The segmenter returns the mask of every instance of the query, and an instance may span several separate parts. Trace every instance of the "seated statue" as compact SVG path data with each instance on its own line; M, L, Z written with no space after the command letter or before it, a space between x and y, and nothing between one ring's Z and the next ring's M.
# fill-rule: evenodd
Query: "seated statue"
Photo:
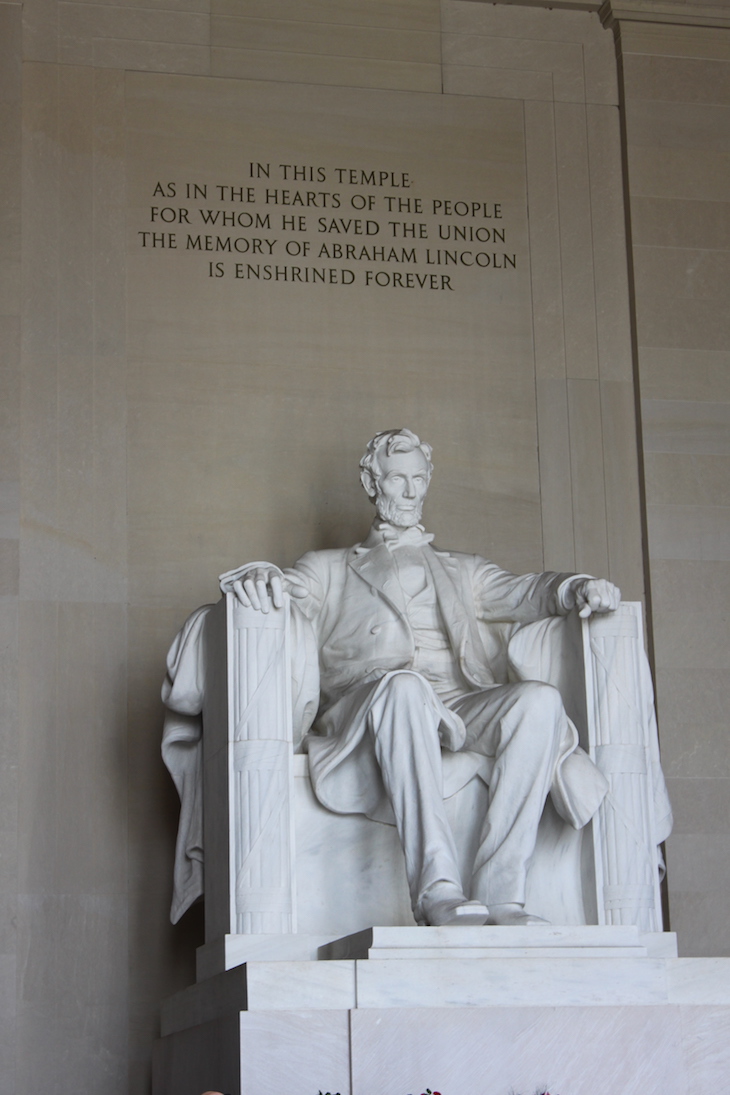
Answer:
M313 790L321 805L337 813L359 813L396 824L402 846L414 917L420 925L470 924L525 925L545 922L525 909L527 869L536 844L538 826L548 795L559 815L578 830L594 815L607 792L607 780L578 745L578 735L556 688L536 680L507 683L496 642L491 650L484 626L527 623L579 609L582 616L616 610L621 592L611 583L584 575L553 573L515 575L478 556L437 550L420 522L432 471L431 448L408 429L385 431L371 440L360 464L362 483L378 513L364 542L351 548L310 552L284 573L269 564L250 564L221 576L221 590L234 593L243 606L265 613L282 606L288 592L294 613L308 620L319 650L319 708L313 731L305 739ZM465 887L457 866L457 852L444 807L444 776L460 761L462 783L477 772L489 786L489 804L482 822L472 876Z

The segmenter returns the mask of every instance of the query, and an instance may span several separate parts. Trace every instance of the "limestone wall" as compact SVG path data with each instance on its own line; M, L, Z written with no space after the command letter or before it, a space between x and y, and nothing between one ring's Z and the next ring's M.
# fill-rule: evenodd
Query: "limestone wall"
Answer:
M730 931L724 912L730 884L730 855L727 838L730 815L730 744L724 689L728 665L728 584L730 573L730 404L730 313L727 307L730 267L730 30L624 21L619 27L626 102L627 159L635 285L638 377L643 435L649 572L658 702L665 765L677 821L668 848L670 918L686 955L728 954Z
M190 609L217 596L215 575L245 559L270 557L285 565L307 548L349 543L363 535L371 512L353 473L363 442L380 427L409 424L434 443L438 470L427 516L439 542L488 554L509 567L587 570L614 578L629 598L641 598L649 574L665 763L673 780L679 830L669 849L669 902L684 953L728 954L727 928L719 911L728 884L725 738L719 682L727 658L724 514L727 362L727 31L713 6L643 4L618 23L623 71L616 66L613 28L602 25L594 3L564 3L562 9L430 0L167 0L154 4L0 3L2 264L3 418L0 545L3 706L0 781L0 1013L3 1017L1 1091L145 1092L159 999L191 981L203 923L196 909L174 930L166 923L177 803L159 759L160 684L167 644ZM413 167L427 199L463 177L470 198L504 202L518 263L504 272L457 269L459 292L366 288L362 263L356 285L260 284L206 274L216 255L142 246L157 182L209 182L288 147L333 171L345 150L357 166ZM642 509L636 392L642 396L647 510ZM637 353L631 351L630 276L635 277ZM625 237L624 165L628 172L632 262ZM624 79L627 94L625 163L618 101ZM646 21L682 18L687 9L695 28ZM447 222L429 213L429 232Z

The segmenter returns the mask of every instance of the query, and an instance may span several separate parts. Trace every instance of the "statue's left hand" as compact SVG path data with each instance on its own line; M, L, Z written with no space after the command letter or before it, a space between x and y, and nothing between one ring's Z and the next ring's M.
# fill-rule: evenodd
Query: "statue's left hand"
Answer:
M621 590L609 581L602 579L583 579L573 590L576 605L579 610L579 615L584 618L588 617L595 613L604 613L616 610L620 606L621 596Z

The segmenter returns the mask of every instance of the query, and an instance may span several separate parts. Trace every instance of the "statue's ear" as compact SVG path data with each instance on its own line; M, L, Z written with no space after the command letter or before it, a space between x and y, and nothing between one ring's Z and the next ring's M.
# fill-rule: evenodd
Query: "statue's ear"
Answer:
M371 501L375 499L376 493L376 489L374 477L369 469L362 469L360 473L361 482Z

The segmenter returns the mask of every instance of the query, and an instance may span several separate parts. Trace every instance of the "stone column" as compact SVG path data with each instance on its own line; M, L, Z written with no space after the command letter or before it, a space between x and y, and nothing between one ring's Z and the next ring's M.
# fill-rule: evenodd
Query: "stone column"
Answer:
M653 807L652 762L652 736L655 732L651 683L643 648L641 603L624 601L616 612L583 620L583 631L589 747L591 757L609 782L609 792L593 822L595 864L599 924L636 924L643 931L661 931L662 927Z
M205 721L205 772L204 815L206 910L206 941L228 934L287 934L296 931L292 796L293 763L288 604L267 614L243 608L229 592L210 613L206 638L207 674Z

